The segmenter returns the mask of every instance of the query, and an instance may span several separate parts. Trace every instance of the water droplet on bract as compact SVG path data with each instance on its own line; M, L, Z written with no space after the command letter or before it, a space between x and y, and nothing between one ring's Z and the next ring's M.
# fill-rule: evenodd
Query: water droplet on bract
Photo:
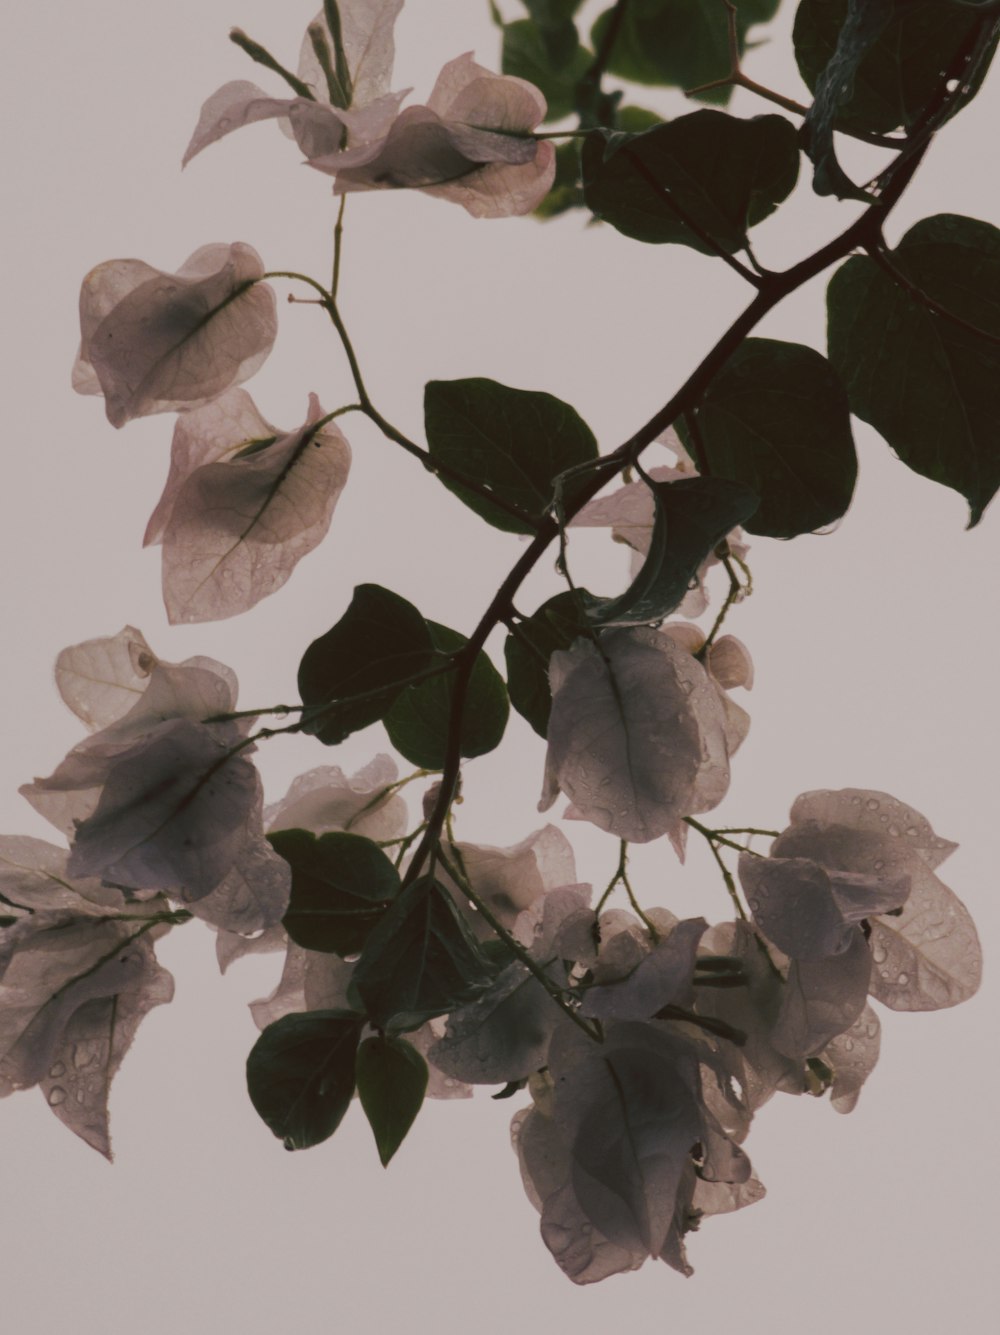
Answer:
M455 1078L447 1077L444 1082L446 1088L455 1088L458 1086L458 1082Z
M880 971L880 977L884 980L888 980L889 976L889 971L885 969Z
M887 827L887 833L892 837L898 837L900 833L899 827L893 824Z
M888 814L882 813L879 817L880 822L884 824L888 822Z
M887 958L887 951L882 945L877 945L873 947L872 952L873 959L877 964L881 964L885 962Z
M873 798L871 798L866 801L866 806L868 810L874 811L878 809L880 804L878 800Z
M86 1099L86 1092L82 1087L77 1089L75 1096L77 1103L82 1105Z
M860 805L862 800L860 796L855 795L851 800L853 805Z
M96 1048L89 1044L80 1042L73 1045L71 1056L73 1064L76 1069L82 1069L94 1063L97 1058Z
M919 833L919 829L915 826L908 826L905 832L908 837L917 837Z
M66 1069L65 1063L61 1061L56 1061L49 1070L49 1076L53 1078L57 1078L63 1075Z
M845 1050L849 1052L854 1050L854 1039L847 1038L844 1042L844 1046Z
M60 1086L54 1086L50 1091L48 1095L48 1103L54 1107L59 1106L67 1098L66 1090Z
M878 859L873 864L875 870L879 870L883 869L885 864L884 860Z
M878 1024L875 1022L870 1022L866 1027L866 1033L869 1038L874 1039L878 1033Z
M898 985L902 986L906 986L909 981L909 976L904 972L899 974L897 981Z

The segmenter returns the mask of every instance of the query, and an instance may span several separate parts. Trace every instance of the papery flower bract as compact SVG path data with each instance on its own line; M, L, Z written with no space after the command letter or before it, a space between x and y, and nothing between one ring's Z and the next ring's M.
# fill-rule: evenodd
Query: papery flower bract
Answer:
M309 164L336 177L334 193L387 188L412 188L459 203L474 217L502 217L529 213L550 190L555 174L555 150L549 142L531 139L531 133L544 118L547 104L537 89L519 78L494 74L475 63L467 53L443 67L427 105L407 108L397 117L384 140L365 153L363 162L349 152L311 159Z
M568 651L556 651L549 660L553 705L549 722L545 782L539 810L549 809L561 789L571 800L566 817L585 819L629 842L648 842L667 833L681 857L685 843L684 817L717 806L729 787L729 759L747 734L748 718L683 644L685 627L656 629L640 628L602 633L599 650L589 639L577 639Z
M398 110L405 93L388 93L393 57L392 28L402 0L369 4L356 1L339 6L344 52L351 77L350 106L335 106L309 36L305 39L298 73L315 97L273 98L251 82L227 83L206 101L183 160L185 164L204 148L239 127L265 119L276 119L287 126L310 166L335 178L334 193L391 188L412 188L459 203L475 217L501 217L530 212L550 190L555 174L555 149L531 136L546 114L546 101L538 89L523 79L493 73L476 64L468 52L444 66L426 104ZM322 13L313 23L331 53L334 44Z
M742 854L738 871L756 924L790 960L780 1010L769 1040L777 1050L794 1058L818 1054L860 1020L868 993L895 1009L924 1010L957 1004L975 993L980 979L981 957L975 930L966 909L932 870L955 846L936 837L925 819L886 793L848 789L802 794L792 807L792 823L776 840L768 858Z
M116 706L126 710L72 750L50 777L22 787L21 792L38 811L67 834L73 843L68 864L70 875L102 877L137 891L164 891L208 921L247 934L280 921L287 906L290 880L288 868L262 836L260 779L247 756L248 719L209 724L201 721L236 708L235 678L227 667L199 657L177 665L159 663L142 641L142 660L149 669L145 687L129 709L127 693L116 696ZM102 655L121 663L136 646L135 632L128 628L112 641L89 642L63 653L79 662Z
M37 1084L54 1114L87 1143L111 1159L108 1113L108 1088L146 1012L172 999L174 979L155 960L151 941L169 929L156 918L169 907L163 899L127 903L123 892L94 880L73 878L67 868L67 852L39 839L0 836L0 878L6 907L24 914L9 927L0 928L0 1097Z
M515 1116L512 1134L529 1197L540 1211L542 1237L562 1269L575 1283L589 1283L638 1266L651 1255L688 1274L682 1235L697 1223L696 1208L707 1214L750 1204L764 1193L752 1176L749 1160L723 1131L705 1101L701 1057L696 1045L666 1024L610 1023L598 1047L571 1025L557 1031L549 1052L549 1073L530 1082L536 1106ZM710 1185L697 1206L696 1171Z
M647 484L640 480L624 484L606 496L600 496L584 505L571 521L570 527L610 527L613 540L628 546L632 550L631 575L637 575L649 550L654 525L655 507L652 494ZM675 465L658 465L646 470L653 482L671 482L698 476L698 471L674 428L669 428L656 441L673 451L677 461ZM707 572L721 560L713 551L700 566L695 583L674 613L679 616L695 620L705 612L709 602L706 581ZM727 539L731 552L742 561L750 550L741 529L737 528L729 534Z
M284 585L298 561L315 548L325 535L347 478L351 455L347 441L332 422L316 431L314 424L323 416L317 397L311 394L306 422L291 433L279 432L261 417L247 392L235 388L202 408L181 415L174 430L170 471L164 493L148 525L145 541L163 543L163 598L171 623L211 620L238 615Z
M366 145L382 141L389 130L405 92L389 93L394 53L393 28L404 0L340 0L339 11L344 52L351 81L349 107L335 106L308 32L303 40L298 71L300 79L309 87L314 97L273 98L253 83L244 80L227 83L206 101L183 159L184 166L208 145L243 126L267 119L277 119L291 133L307 160L342 151L347 136L354 152L363 152ZM322 10L309 25L321 35L332 58L335 46Z
M85 277L80 294L81 345L73 372L73 387L80 393L104 395L107 417L116 428L139 416L200 406L255 374L268 355L278 333L274 292L260 281L265 269L255 250L243 243L206 245L194 252L174 275L160 271L137 259L110 260L98 266Z

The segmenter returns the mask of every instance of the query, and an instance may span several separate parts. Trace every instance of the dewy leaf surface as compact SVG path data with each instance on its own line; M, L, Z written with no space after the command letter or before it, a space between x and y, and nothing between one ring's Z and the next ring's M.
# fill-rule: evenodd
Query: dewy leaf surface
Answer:
M983 19L974 6L952 3L947 0L880 0L872 8L890 15L882 33L859 52L852 52L853 79L841 97L832 92L835 129L888 133L901 127L908 130L917 120L940 83L941 76L972 31ZM834 54L850 8L850 0L801 0L796 13L794 29L795 53L800 72L811 91L818 92L820 79ZM986 61L972 80L972 96L979 88L988 66Z
M425 620L411 603L376 584L357 585L345 615L325 634L308 646L299 666L298 685L302 701L316 716L305 728L327 745L338 743L351 733L383 717L410 679L434 665L434 645Z
M695 416L705 455L704 472L745 484L760 497L759 507L746 524L747 531L767 536L789 538L818 529L842 517L851 502L857 471L847 396L834 368L816 351L803 345L748 337L707 389Z
M363 1022L362 1017L338 1010L288 1014L267 1027L250 1052L247 1062L248 1090L255 1109L274 1134L291 1150L313 1147L333 1134L349 1107L355 1088L355 1060Z
M429 382L425 389L425 428L431 457L476 480L506 502L539 519L553 503L555 479L565 470L597 459L597 445L592 432L571 406L546 393L513 389L486 378ZM462 501L494 526L508 532L532 533L534 528L459 485L441 479Z
M958 492L970 503L970 526L977 524L1000 483L1000 231L986 222L944 213L915 224L888 258L912 289L907 290L867 256L854 256L836 272L828 288L828 326L830 359L846 385L852 412L875 427L908 468ZM930 309L920 294L937 304L939 310Z
M798 175L799 153L795 127L781 116L771 114L744 120L713 110L701 110L655 127L637 136L593 131L585 141L582 160L585 201L594 214L628 236L647 243L683 243L708 255L716 252L684 222L684 214L723 249L732 252L746 245L748 229L768 216L792 192Z
M216 620L244 612L285 584L297 562L320 542L328 530L335 506L346 482L350 461L350 446L333 423L317 431L313 425L322 416L317 398L312 394L306 424L256 451L197 467L183 482L170 510L162 538L164 600L171 623Z

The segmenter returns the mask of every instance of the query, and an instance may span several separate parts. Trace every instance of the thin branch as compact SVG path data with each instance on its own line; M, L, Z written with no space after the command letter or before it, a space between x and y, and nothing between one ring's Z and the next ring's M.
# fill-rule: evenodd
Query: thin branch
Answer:
M325 292L323 304L340 338L351 372L360 401L361 410L381 430L384 435L420 461L429 471L472 492L517 520L521 524L532 529L539 528L539 521L517 506L496 495L476 480L433 458L428 451L411 440L390 423L375 407L365 385L356 353L336 303L331 294Z

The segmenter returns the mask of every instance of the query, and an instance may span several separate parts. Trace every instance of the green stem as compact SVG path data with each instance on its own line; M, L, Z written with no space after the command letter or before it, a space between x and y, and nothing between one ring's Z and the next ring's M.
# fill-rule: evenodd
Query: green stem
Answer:
M251 59L278 74L292 89L298 96L312 101L316 100L312 90L300 79L283 66L263 47L238 28L233 28L229 34L230 40L244 51Z
M418 769L409 775L386 786L380 790L362 807L353 815L349 819L343 827L345 831L349 831L352 825L368 812L380 805L387 799L415 780L429 776L433 772L423 769Z
M330 292L334 301L336 301L338 293L342 254L343 234L343 223L347 198L347 194L341 195L334 231L334 257L332 279Z

